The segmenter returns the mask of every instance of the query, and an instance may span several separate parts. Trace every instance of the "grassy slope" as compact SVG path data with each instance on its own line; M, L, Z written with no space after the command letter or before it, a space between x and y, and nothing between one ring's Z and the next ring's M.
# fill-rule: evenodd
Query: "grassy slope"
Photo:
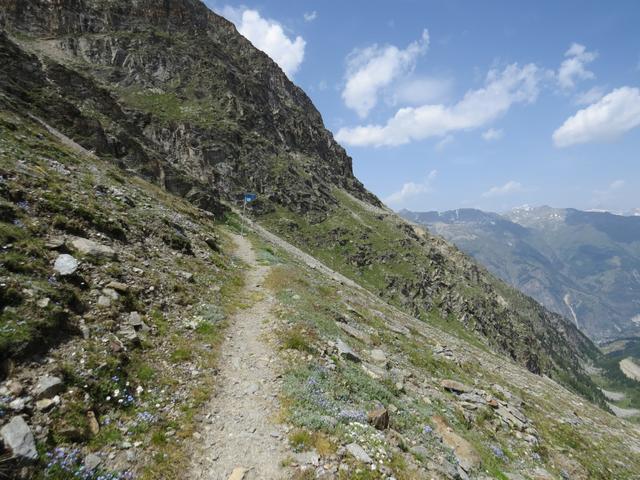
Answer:
M563 470L575 478L631 479L640 467L640 457L629 452L639 440L630 426L558 386L457 337L450 335L431 323L412 321L394 308L306 268L280 251L269 249L270 262L278 264L265 284L275 292L278 300L279 332L283 354L289 366L285 384L283 418L296 426L289 439L302 451L314 449L327 458L341 445L356 440L370 452L380 450L384 462L398 479L425 478L425 474L434 475L432 458L450 458L450 452L432 433L425 433L425 426L433 427L435 414L445 417L454 430L470 442L482 459L482 469L493 478L506 478L507 473L530 473L541 466L558 476ZM531 419L540 439L539 446L531 446L507 429L501 428L491 410L482 410L471 420L463 416L452 395L442 391L439 382L443 379L458 380L499 395L497 384L523 399L525 415ZM379 377L357 364L339 359L327 345L338 338L350 344L366 362L370 348L384 349L389 359L391 370ZM398 412L391 415L391 427L395 432L383 436L370 427L352 424L352 420L380 404L397 406ZM337 321L345 321L371 336L371 344L354 339L338 328ZM343 478L383 478L378 471L373 472L353 464L353 470ZM448 360L432 353L436 344L449 345L455 353L456 361ZM409 450L417 444L429 452L426 458ZM404 372L405 382L403 390L397 388L398 371ZM409 335L399 334L393 324L408 327ZM494 447L499 447L506 456L497 458Z
M27 421L33 425L46 425L45 434L38 437L38 447L43 454L56 446L88 452L116 453L115 465L103 464L104 468L145 466L137 472L144 478L176 478L187 460L182 448L193 431L195 414L210 395L220 336L227 315L246 302L237 295L242 286L241 267L226 253L230 247L221 228L205 212L133 176L127 175L106 161L83 155L62 144L39 124L12 111L5 103L0 111L0 232L3 247L0 253L0 307L0 353L6 373L23 380L43 375L42 370L64 377L67 390L61 396L61 404L47 416L37 412ZM51 266L59 253L44 246L53 237L71 237L76 235L91 238L118 250L117 260L84 258L71 251L82 262L78 274L66 279L55 276ZM115 335L130 311L137 311L152 330L143 337L140 345L121 345ZM127 283L129 290L105 308L96 304L101 288L111 281ZM118 446L124 441L140 443L135 464L124 467ZM45 456L38 474L52 478L68 478L56 466L45 468ZM21 362L40 351L52 361L45 365ZM101 427L97 435L90 433L86 412L94 412ZM1 398L0 411L5 410L11 398ZM39 299L50 298L47 307L38 306ZM118 403L114 390L119 390L124 403ZM184 272L194 275L190 281L185 278ZM3 468L14 468L5 462Z
M369 210L346 194L336 191L340 204L322 223L310 223L303 217L281 208L261 219L265 224L371 291L424 320L442 325L472 341L495 347L535 370L536 366L587 397L602 402L602 396L590 379L581 370L574 353L578 351L584 361L591 362L599 358L599 352L585 337L564 324L559 317L549 317L538 304L487 274L453 247L435 237L426 235L421 238L402 220L393 214ZM566 344L559 343L549 328L540 322L544 316L561 331L566 329L574 343L574 352L565 350ZM466 314L455 309L461 305Z

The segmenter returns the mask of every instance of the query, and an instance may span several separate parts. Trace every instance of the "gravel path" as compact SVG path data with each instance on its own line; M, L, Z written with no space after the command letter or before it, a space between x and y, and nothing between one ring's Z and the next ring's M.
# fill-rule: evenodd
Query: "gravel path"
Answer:
M250 266L245 279L246 297L254 302L250 308L240 311L231 318L226 339L222 346L223 355L219 366L218 389L205 411L208 420L200 431L199 450L194 457L192 473L188 478L203 480L251 479L272 480L284 478L285 470L280 466L288 451L282 429L275 422L278 410L277 395L280 389L280 382L275 366L275 354L266 339L273 318L271 314L274 300L262 284L271 267L258 264L250 242L245 238L236 235L234 239L237 244L236 256Z

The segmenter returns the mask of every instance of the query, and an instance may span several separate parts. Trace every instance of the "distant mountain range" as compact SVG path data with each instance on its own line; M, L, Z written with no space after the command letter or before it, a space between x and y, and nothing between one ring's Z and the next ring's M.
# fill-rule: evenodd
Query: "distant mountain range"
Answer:
M564 315L574 321L578 327L595 341L603 341L640 334L640 208L625 215L617 215L606 212L582 211L574 209L560 209L546 207L521 207L502 215L474 209L461 209L442 212L413 212L406 210L398 212L408 220L425 226L431 231L453 242L462 250L475 258L489 270L504 280L537 300L548 308Z

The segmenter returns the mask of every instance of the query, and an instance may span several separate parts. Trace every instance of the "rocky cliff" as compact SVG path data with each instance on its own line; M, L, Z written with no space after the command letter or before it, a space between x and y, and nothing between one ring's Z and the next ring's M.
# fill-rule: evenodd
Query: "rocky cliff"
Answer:
M2 85L47 119L62 126L83 144L177 193L215 211L217 198L233 201L247 189L261 194L266 210L271 202L285 205L305 213L311 211L321 215L328 205L337 203L330 192L332 184L370 202L379 203L353 176L350 158L324 127L320 115L304 92L292 83L274 62L243 38L231 23L207 9L201 2L190 0L161 2L61 1L2 1L2 23L20 39L2 37L3 52L10 52ZM16 40L37 55L18 57ZM64 111L52 111L51 95L64 106ZM31 81L26 85L21 81L28 76Z

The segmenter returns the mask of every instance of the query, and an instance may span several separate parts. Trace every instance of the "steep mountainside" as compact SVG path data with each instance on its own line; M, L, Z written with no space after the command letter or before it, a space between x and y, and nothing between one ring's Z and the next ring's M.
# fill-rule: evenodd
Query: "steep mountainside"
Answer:
M571 324L492 278L452 247L425 233L420 235L393 213L378 209L381 203L352 176L350 159L323 126L320 115L303 92L291 83L273 61L240 36L232 25L195 0L139 0L132 2L104 0L64 0L59 2L2 0L2 16L7 33L0 36L0 57L4 67L0 85L11 108L25 110L60 128L78 143L206 209L220 211L221 201L234 202L242 191L255 190L260 196L251 209L272 227L302 247L326 259L335 268L425 320L442 321L473 333L533 371L553 375L592 398L603 399L585 374L583 366L599 355L594 345Z
M432 231L451 241L502 279L537 300L548 308L572 320L594 340L602 341L640 334L640 305L637 300L640 293L640 218L633 216L623 216L600 212L585 212L573 209L556 209L541 207L516 209L502 216L471 209L463 209L446 212L399 212L407 219L426 226Z
M268 459L272 440L291 455L274 464L298 478L378 479L455 478L577 478L632 479L640 466L640 438L634 428L602 409L606 399L587 373L602 354L573 324L493 277L452 245L410 224L383 206L352 174L351 160L324 127L320 116L309 100L266 55L254 48L232 25L195 0L0 0L0 233L2 240L0 255L0 437L0 476L64 479L139 478L228 478L231 472L216 470L222 425L242 425L244 430L227 432L244 448L238 461L252 461L255 447ZM206 410L207 401L222 388L241 384L219 380L253 370L240 361L268 363L273 385L254 378L243 391L226 391L227 407L240 395L261 427L220 417L232 411ZM230 210L247 189L259 193L249 212L262 225L307 252L307 256L280 238L270 247L257 234L240 242L246 263L231 254L239 218ZM265 336L233 337L244 325L226 324L258 313ZM189 465L201 449L204 464ZM255 342L250 350L242 349L241 338Z

